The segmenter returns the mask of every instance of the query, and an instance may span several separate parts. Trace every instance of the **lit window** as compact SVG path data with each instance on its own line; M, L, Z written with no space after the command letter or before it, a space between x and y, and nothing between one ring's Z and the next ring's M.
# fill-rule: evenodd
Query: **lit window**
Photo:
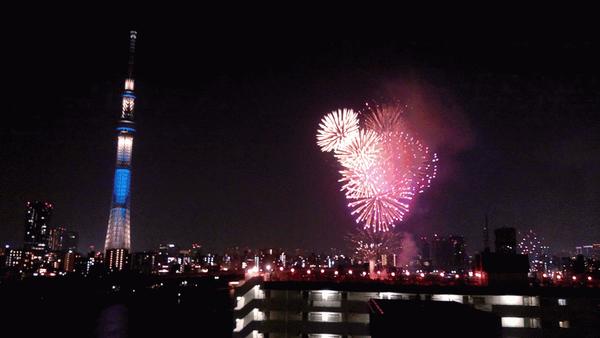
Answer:
M340 300L341 298L341 293L337 291L326 290L323 290L319 291L311 291L310 294L310 298L313 300L325 301L332 300Z
M515 328L541 328L541 322L540 318L535 318L513 317L501 317L501 323L502 327Z
M461 295L441 294L436 294L431 297L433 301L451 301L456 302L463 303L463 296Z
M502 317L501 319L501 323L502 327L506 327L521 328L525 327L525 323L524 318L520 317Z
M558 305L561 306L566 306L567 304L567 300L565 299L558 299Z
M309 321L320 322L341 322L342 320L342 314L337 312L309 312L308 315L308 319Z
M569 328L570 326L570 324L568 320L562 320L564 321L559 321L559 327L562 328Z
M539 306L539 302L537 297L514 296L512 295L503 295L499 296L486 296L486 303L492 305L508 305L529 306Z

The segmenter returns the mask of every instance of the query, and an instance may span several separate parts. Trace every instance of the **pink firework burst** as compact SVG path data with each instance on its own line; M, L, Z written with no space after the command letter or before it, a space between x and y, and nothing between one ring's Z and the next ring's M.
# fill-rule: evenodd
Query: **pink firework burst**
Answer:
M406 125L403 118L404 112L404 107L399 104L391 105L376 105L378 104L371 105L367 103L366 106L366 117L364 121L364 125L366 129L375 131L379 134L384 134L393 132L404 131L406 130Z
M409 208L414 196L429 187L437 172L437 155L433 153L407 130L406 124L403 119L403 109L400 105L374 106L367 106L364 129L358 129L358 116L352 110L338 110L326 116L321 122L318 137L318 144L323 151L332 151L342 167L340 182L341 188L349 202L348 206L357 223L362 224L364 229L386 232L397 223L402 221Z
M344 191L347 198L350 199L364 198L372 196L376 193L379 186L378 175L373 172L373 168L350 168L339 171L342 177L338 182L342 183L341 191Z
M437 155L430 152L428 147L425 146L417 139L404 132L395 132L382 135L380 143L380 157L378 163L386 168L385 173L390 181L396 182L396 185L408 190L418 193L421 193L430 186L431 180L435 178L437 174Z
M358 198L347 205L353 210L351 214L356 215L356 222L363 224L364 229L372 229L372 231L388 231L390 227L394 227L396 222L402 221L404 216L409 210L409 203L412 198L412 192L408 191L401 193L394 193L388 192L378 193L372 196L363 198Z

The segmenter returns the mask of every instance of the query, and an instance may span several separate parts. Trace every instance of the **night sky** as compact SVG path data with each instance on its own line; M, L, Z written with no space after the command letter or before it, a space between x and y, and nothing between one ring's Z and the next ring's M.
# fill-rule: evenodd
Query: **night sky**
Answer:
M135 78L137 135L134 142L132 196L132 249L148 250L168 241L188 247L193 241L218 250L233 246L300 248L319 251L332 247L346 247L342 237L354 226L338 183L338 165L330 153L321 153L314 140L320 117L336 108L361 108L366 101L400 100L411 107L409 118L439 157L439 177L417 200L410 215L396 229L417 234L465 234L469 253L481 249L484 214L489 213L490 227L513 226L521 230L534 229L556 251L600 241L600 104L599 41L491 36L485 39L450 36L418 36L351 29L288 25L281 21L259 26L205 23L181 28L106 24L82 29L33 27L2 32L4 95L0 139L0 242L22 245L26 200L50 200L56 205L52 225L64 225L80 233L80 250L86 251L89 245L103 246L109 212L116 151L115 124L120 112L120 96L127 67L128 29L138 29Z

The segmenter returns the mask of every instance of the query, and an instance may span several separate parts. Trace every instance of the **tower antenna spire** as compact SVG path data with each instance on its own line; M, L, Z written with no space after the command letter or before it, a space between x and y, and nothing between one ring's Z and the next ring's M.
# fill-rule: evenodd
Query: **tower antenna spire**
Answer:
M136 43L137 35L137 31L131 29L130 34L129 54L128 71L128 77L129 79L133 79L134 62Z
M489 242L489 234L488 219L488 215L486 212L485 217L485 221L483 229L484 245L484 250L485 252L489 252L490 251Z

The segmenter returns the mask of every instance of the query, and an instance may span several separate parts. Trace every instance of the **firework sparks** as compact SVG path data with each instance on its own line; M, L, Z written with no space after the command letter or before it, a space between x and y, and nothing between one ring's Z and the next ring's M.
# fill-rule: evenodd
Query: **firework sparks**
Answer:
M339 110L331 112L322 119L319 125L320 128L317 134L317 144L323 152L328 152L337 150L358 135L359 131L359 125L358 114L351 109L339 109Z
M342 176L338 181L343 184L340 190L345 192L346 197L349 199L356 199L374 196L377 192L377 190L380 185L378 181L379 177L373 170L373 168L349 168L339 171Z
M420 141L405 132L394 132L383 136L381 140L381 155L379 164L385 167L385 174L388 175L388 181L395 182L395 186L406 188L410 188L413 192L421 193L430 186L431 182L437 175L437 154L431 154L428 147L424 146Z
M380 149L378 144L379 138L378 134L369 130L361 130L358 134L336 150L334 155L345 168L368 168L373 165L377 158L377 155Z
M365 129L358 129L358 115L351 110L340 110L332 112L323 118L317 139L317 143L323 151L332 151L342 167L340 180L341 188L349 201L348 205L357 223L362 224L364 229L369 229L374 232L386 232L403 220L404 216L409 210L411 201L415 194L423 192L437 175L437 155L408 132L402 116L403 111L401 106L368 106L365 121Z
M395 132L406 129L404 121L402 117L404 113L403 107L399 104L393 105L372 105L366 104L368 113L364 121L366 129L372 130L382 135Z
M355 257L364 261L375 259L379 256L385 254L387 255L400 254L402 250L402 246L405 235L404 233L392 231L383 233L383 232L376 233L362 229L357 229L349 233L346 238L354 252Z
M409 190L397 196L390 192L376 194L376 195L363 198L358 198L347 205L353 210L350 214L357 215L356 222L362 223L365 229L372 229L373 232L380 231L384 232L389 231L390 227L394 226L395 222L399 222L403 220L404 215L409 211L409 203L412 198L412 194Z

